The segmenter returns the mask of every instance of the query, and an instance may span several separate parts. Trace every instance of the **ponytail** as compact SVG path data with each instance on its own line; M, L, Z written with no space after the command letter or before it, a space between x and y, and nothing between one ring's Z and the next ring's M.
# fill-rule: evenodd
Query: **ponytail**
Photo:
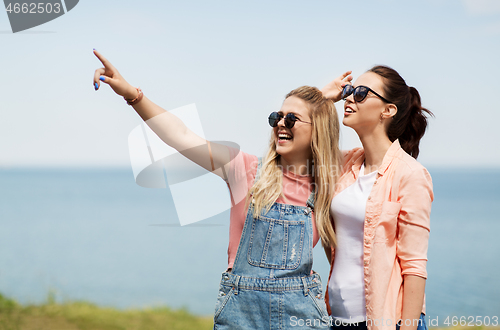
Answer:
M432 112L427 109L422 107L420 95L414 87L408 87L403 79L394 69L384 66L376 66L368 71L377 74L383 78L385 97L393 102L397 107L397 112L388 127L387 132L389 139L393 142L398 139L403 149L414 158L417 158L419 153L419 143L426 130L427 124L427 116L433 116Z
M403 149L409 154L415 158L417 158L419 154L419 143L426 130L427 124L427 117L423 114L426 113L431 116L433 116L431 112L421 106L421 100L418 91L413 87L409 87L410 100L410 104L408 112L408 121L402 134L398 138Z

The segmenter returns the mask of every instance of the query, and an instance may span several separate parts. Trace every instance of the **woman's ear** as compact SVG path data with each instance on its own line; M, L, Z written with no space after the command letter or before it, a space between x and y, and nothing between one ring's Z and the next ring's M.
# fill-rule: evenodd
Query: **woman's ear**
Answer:
M390 118L395 116L397 112L397 106L394 104L388 104L385 108L383 112L382 111L382 116L385 118Z

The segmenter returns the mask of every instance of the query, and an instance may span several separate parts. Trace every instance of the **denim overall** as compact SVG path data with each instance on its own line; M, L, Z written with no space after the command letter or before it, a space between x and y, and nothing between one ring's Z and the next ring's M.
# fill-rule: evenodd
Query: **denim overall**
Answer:
M270 329L328 329L329 318L322 294L322 286L320 276L315 273L311 274L313 259L312 209L314 205L314 191L307 201L307 207L275 203L267 213L263 211L257 218L253 218L253 203L250 204L239 245L232 270L222 274L214 317L214 329ZM259 161L256 178L257 182L261 165Z

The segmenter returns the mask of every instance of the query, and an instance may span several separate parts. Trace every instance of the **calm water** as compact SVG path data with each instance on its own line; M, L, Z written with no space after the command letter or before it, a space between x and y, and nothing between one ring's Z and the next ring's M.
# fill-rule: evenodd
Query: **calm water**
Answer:
M54 292L58 300L87 300L98 304L123 308L167 305L176 308L184 307L197 314L212 314L221 272L225 269L227 261L228 225L229 213L227 212L190 226L180 227L169 191L165 189L146 189L135 185L131 170L0 170L0 292L21 302L43 302L49 291ZM434 182L435 196L431 219L431 236L426 294L428 315L443 320L447 315L468 316L500 316L500 286L498 282L500 270L500 170L430 170ZM326 284L328 265L319 245L315 250L315 270L321 274ZM208 195L205 201L193 201L193 208L210 201Z

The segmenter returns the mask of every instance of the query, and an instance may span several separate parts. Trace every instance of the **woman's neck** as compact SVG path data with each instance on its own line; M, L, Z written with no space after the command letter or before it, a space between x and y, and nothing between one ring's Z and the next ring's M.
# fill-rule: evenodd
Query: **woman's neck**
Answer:
M283 158L285 157L280 157L280 164L283 168L283 169L298 175L305 176L303 175L308 175L313 172L312 171L312 167L313 163L312 159L301 160L287 159Z
M364 151L365 155L365 174L370 173L377 170L382 165L383 159L387 151L390 147L393 144L385 133L379 134L373 133L365 135L359 137L363 146Z

